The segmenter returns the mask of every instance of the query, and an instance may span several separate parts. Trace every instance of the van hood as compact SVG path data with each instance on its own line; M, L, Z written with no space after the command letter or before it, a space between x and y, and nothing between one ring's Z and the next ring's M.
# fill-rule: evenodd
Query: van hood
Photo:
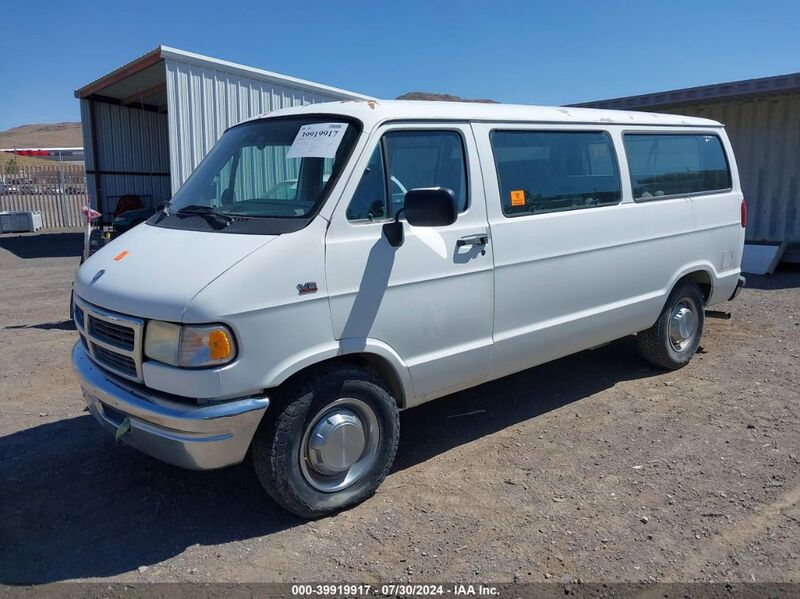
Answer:
M156 227L143 223L117 238L89 258L80 268L76 276L74 290L83 300L109 310L144 318L180 322L186 307L193 297L215 279L254 251L273 240L276 236L189 231Z

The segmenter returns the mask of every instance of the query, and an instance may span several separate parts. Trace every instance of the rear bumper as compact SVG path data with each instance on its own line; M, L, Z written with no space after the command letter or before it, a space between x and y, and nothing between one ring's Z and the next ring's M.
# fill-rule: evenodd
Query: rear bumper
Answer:
M739 293L746 283L746 278L743 276L739 276L736 287L731 295L727 301L731 301L735 299Z
M269 402L267 397L252 397L200 406L176 401L157 393L145 391L111 375L93 363L79 340L73 348L72 357L73 367L79 378L84 397L91 412L102 426L114 434L127 416L131 429L122 435L121 440L132 447L163 461L189 469L214 469L238 463L242 461Z

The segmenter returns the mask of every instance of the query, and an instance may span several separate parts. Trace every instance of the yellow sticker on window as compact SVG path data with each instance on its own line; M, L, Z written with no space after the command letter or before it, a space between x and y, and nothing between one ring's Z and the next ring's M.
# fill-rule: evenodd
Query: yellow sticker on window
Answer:
M525 194L524 190L512 190L510 193L511 202L511 206L525 206Z

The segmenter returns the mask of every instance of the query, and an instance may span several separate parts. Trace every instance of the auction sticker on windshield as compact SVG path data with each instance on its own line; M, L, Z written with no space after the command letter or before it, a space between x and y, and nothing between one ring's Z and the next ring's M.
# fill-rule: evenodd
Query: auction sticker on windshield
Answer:
M287 154L286 159L307 157L320 158L334 158L347 127L347 123L315 123L302 126L299 130L295 139Z

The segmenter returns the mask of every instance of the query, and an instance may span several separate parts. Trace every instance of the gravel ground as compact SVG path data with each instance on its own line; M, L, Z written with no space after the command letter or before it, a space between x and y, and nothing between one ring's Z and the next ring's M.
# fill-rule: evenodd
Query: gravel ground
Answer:
M396 466L376 495L361 506L318 522L298 521L270 503L245 465L213 472L190 472L162 464L113 441L87 413L67 359L76 335L68 319L68 299L82 239L78 232L58 232L32 236L0 236L0 582L48 582L68 580L165 581L533 581L580 579L584 581L800 581L800 270L786 268L771 277L754 278L736 301L721 308L733 312L730 320L708 319L701 351L687 368L673 374L656 371L639 360L630 338L460 393L403 413L401 441Z

